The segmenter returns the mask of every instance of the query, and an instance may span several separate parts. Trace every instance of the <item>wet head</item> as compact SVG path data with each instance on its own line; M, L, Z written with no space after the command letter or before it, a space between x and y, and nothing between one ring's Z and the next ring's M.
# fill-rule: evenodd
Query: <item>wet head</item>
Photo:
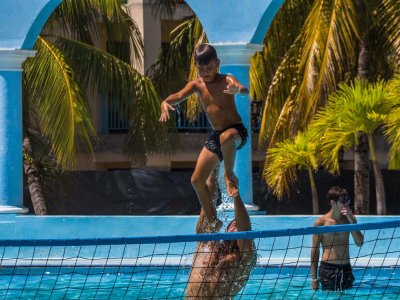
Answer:
M211 83L218 76L219 72L219 68L220 62L217 55L215 48L208 44L201 44L196 48L195 55L195 63L197 72L199 77L202 78L205 83Z
M340 204L343 206L349 206L351 201L347 191L344 189L337 186L333 186L328 192L327 195L327 199L328 203L332 206L335 205Z

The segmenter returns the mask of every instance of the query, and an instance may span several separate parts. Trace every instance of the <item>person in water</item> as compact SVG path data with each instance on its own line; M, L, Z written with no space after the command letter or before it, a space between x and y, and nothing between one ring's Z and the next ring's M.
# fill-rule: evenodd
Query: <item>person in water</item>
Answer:
M192 263L191 270L186 291L186 299L231 299L246 285L252 269L256 261L256 249L253 240L228 240L218 241L198 242ZM243 203L239 195L234 198L235 219L227 226L226 231L230 232L247 231L251 230L251 225L249 216ZM204 210L202 209L197 223L196 232L200 234L205 232L208 227L207 220L204 216Z
M226 184L228 196L235 197L239 191L239 182L233 170L236 155L236 151L244 146L248 137L247 131L237 110L235 102L234 95L246 95L249 93L248 89L244 86L233 76L219 73L219 69L220 61L217 56L215 48L208 44L200 44L195 51L195 62L198 78L188 83L182 90L167 97L161 104L161 115L159 121L165 122L170 119L170 110L175 110L173 106L188 98L191 94L196 93L198 94L205 112L212 128L208 133L208 137L199 155L197 162L191 181L204 212L206 218L210 227L209 231L219 230L222 225L221 221L217 219L216 209L206 182L212 172L220 161L224 161L225 170L224 177Z
M349 232L337 232L333 233L326 233L313 236L313 241L311 251L311 270L312 280L311 285L314 290L318 290L320 282L322 290L330 290L335 291L349 289L353 287L354 277L352 272L352 268L350 264L349 247ZM331 207L330 211L316 220L313 226L326 226L344 224L354 224L358 222L349 207L350 199L346 190L336 186L328 191L326 199ZM359 231L351 231L356 246L361 247L363 243L363 234ZM319 257L320 245L322 245L323 251L317 279L317 272Z

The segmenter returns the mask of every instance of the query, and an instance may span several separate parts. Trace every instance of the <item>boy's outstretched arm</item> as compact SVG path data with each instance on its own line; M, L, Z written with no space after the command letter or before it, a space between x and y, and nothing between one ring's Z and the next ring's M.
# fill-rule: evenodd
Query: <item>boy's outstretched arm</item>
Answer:
M249 92L248 88L241 84L235 77L231 75L227 75L227 79L228 83L226 89L225 91L224 89L224 93L231 94L245 95L249 94Z
M170 119L169 110L173 110L174 111L173 105L179 103L184 100L192 94L197 91L195 83L195 81L191 81L181 90L176 93L172 94L165 99L161 104L161 115L159 119L160 122L165 122L169 120Z

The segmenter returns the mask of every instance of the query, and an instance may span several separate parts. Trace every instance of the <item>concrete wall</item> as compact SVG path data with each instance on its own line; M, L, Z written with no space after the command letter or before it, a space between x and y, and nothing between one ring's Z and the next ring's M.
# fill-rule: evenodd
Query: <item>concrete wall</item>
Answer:
M151 169L163 170L180 169L190 169L194 168L199 154L204 144L207 134L205 133L179 133L180 144L177 148L175 153L170 156L160 154L148 155L146 163L146 168ZM132 167L129 159L123 155L125 134L105 134L99 136L99 141L96 150L95 162L86 156L81 156L76 170L96 170L119 169L128 169ZM257 168L263 164L265 154L261 151L257 151L257 143L258 135L254 134L252 138L253 156L253 167Z

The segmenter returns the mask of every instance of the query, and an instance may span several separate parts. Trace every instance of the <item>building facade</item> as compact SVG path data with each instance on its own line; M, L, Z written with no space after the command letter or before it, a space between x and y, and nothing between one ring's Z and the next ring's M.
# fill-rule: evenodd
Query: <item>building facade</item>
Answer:
M144 56L143 63L139 64L131 58L129 52L123 49L129 49L129 42L121 39L117 32L113 41L106 41L99 38L96 42L96 46L109 52L117 51L137 69L144 74L156 60L162 46L170 42L170 32L184 19L194 14L188 5L183 1L177 4L176 10L172 17L168 16L155 17L150 4L152 0L128 0L126 6L132 18L141 32L144 44ZM118 113L118 101L92 95L90 103L91 111L99 138L94 161L88 160L86 156L79 159L78 170L105 170L128 169L135 167L129 159L123 154L124 142L129 122L128 118ZM208 123L204 115L200 115L197 121L192 123L185 119L185 114L181 112L177 116L177 125L179 133L180 146L172 156L160 155L148 155L145 167L149 169L170 170L186 170L194 168L200 151L205 141ZM252 145L253 152L252 156L253 170L257 171L262 169L265 157L264 151L257 149L259 117L261 112L261 102L254 104L253 112ZM382 136L377 136L376 141L376 148L379 157L378 161L383 169L387 168L387 157L388 146ZM345 151L341 157L343 168L348 169L353 169L353 151ZM154 124L158 126L163 124Z

